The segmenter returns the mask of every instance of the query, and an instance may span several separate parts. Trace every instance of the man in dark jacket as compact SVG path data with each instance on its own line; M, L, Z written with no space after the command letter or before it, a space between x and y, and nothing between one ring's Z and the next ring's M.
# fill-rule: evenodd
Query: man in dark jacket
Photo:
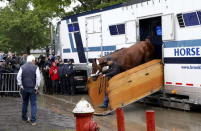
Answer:
M22 107L22 120L25 121L29 121L28 116L27 118L27 113L29 101L30 101L31 105L31 121L32 125L36 125L36 120L37 106L36 102L38 90L38 86L39 88L41 78L40 77L40 73L39 69L35 64L35 58L33 55L29 55L27 58L27 63L22 66L21 67L17 75L17 79L18 85L20 88L20 92L22 95L23 102Z
M103 72L103 77L108 77L108 79L109 79L116 75L120 73L120 66L110 58L107 58L107 66L109 66L109 69ZM109 99L107 93L105 93L105 95L103 103L101 106L98 107L102 108L107 108L108 107Z
M64 94L65 92L63 91L65 91L64 87L65 89L65 84L63 72L63 70L64 64L61 60L58 66L59 82L60 83L59 86L59 92L57 93Z
M104 77L108 77L109 79L116 75L116 74L120 73L120 68L118 64L115 64L117 63L111 60L110 59L107 63L107 66L109 66L109 69L103 72L104 76L103 74Z
M71 60L69 60L68 63L68 75L70 83L69 82L70 88L70 94L73 95L75 94L75 90L74 79L74 72L75 74L74 69L74 65L73 65Z
M74 80L74 71L72 62L69 60L65 59L64 62L63 73L65 81L66 93L74 95L73 94L75 93Z

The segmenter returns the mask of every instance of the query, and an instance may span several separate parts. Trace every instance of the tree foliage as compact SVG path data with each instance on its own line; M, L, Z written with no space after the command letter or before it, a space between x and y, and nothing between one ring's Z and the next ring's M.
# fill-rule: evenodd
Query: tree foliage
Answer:
M43 47L50 43L50 19L52 18L56 11L50 11L50 9L43 6L38 2L36 0L33 2L29 0L16 0L14 1L10 1L7 7L0 9L0 49L5 50L10 50L16 52L29 52L30 49L34 49Z
M79 13L90 10L102 8L115 4L122 3L128 0L78 0L81 4L75 7L72 12L65 12L65 8L71 4L72 0L0 0L1 1L7 1L10 3L4 8L0 8L0 50L10 50L16 52L23 52L38 48L43 47L50 43L50 23L52 18L57 17L62 17L68 15Z

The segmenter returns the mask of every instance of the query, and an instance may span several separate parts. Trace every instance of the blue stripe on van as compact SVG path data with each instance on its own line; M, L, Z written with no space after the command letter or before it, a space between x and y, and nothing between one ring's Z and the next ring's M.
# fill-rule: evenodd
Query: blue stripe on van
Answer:
M70 48L66 48L68 49L63 49L63 53L69 53L70 52Z
M75 34L74 32L75 44L76 42L77 51L79 59L79 62L82 63L86 63L86 58L84 50L82 41L80 32L76 32Z
M104 46L102 47L103 49L102 50L105 51L112 51L116 50L116 46ZM101 46L97 47L91 47L87 48L89 49L89 53L91 51L101 51L101 50ZM85 50L86 52L86 47Z
M115 51L116 50L116 46L103 46L103 51ZM91 47L87 48L90 49L88 51L90 52L101 51L101 46L97 47ZM68 48L64 50L66 51L64 52L62 53L70 53L70 48ZM73 52L77 52L76 48ZM84 48L84 49L86 53L86 48Z
M201 39L198 39L194 40L190 40L176 41L164 42L164 48L168 48L181 47L197 46L201 46Z
M167 64L201 64L201 57L168 57L164 58L164 63Z

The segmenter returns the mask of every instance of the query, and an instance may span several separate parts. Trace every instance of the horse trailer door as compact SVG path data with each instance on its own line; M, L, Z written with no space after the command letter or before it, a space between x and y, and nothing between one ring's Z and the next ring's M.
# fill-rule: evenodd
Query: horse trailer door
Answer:
M173 14L170 14L162 16L162 37L163 41L168 41L176 39L175 38L174 23L174 19Z
M135 43L137 40L137 32L136 21L127 21L126 24L126 43Z
M102 47L102 27L101 16L99 15L95 16L89 17L86 18L86 43L87 47Z

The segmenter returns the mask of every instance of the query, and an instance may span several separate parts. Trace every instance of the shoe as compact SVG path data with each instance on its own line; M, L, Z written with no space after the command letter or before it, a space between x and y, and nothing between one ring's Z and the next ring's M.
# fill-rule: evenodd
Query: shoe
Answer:
M24 120L23 121L27 122L28 124L30 122L30 118L28 116L27 120L22 119Z
M105 105L101 105L97 107L101 108L107 108L107 106Z
M36 126L37 125L36 122L32 122L31 124L32 126Z

